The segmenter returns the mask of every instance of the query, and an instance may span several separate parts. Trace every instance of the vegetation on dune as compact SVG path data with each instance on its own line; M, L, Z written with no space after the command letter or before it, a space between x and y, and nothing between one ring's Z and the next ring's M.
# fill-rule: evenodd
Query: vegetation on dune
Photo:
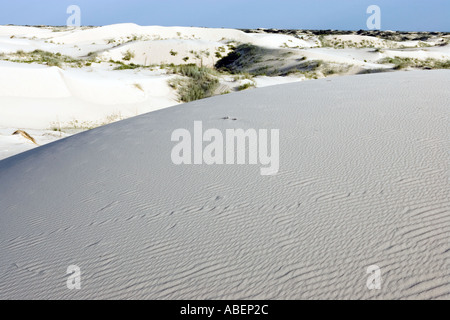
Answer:
M129 50L127 50L123 55L123 60L128 61L129 61L135 57L135 53Z
M245 83L241 85L237 88L238 91L242 91L247 89L255 87L255 84L253 83L246 82L248 83Z
M171 87L177 90L180 101L188 102L212 96L219 85L218 74L215 70L205 67L200 67L195 64L187 64L185 65L170 65L168 66L172 73L183 76L183 78L176 78L170 81L169 83Z
M82 67L91 62L90 60L76 59L69 56L63 55L60 53L54 53L37 49L31 52L24 52L23 50L19 50L15 53L8 56L10 57L3 56L3 59L9 61L13 62L28 63L35 63L44 64L50 66L54 66L61 67L67 65L73 67Z
M215 60L208 50L189 51L190 56L181 56L184 63L197 62L179 65L168 64L145 66L131 62L135 55L134 51L128 50L122 53L123 57L119 61L109 60L110 66L115 70L142 69L158 67L170 74L178 75L178 77L171 77L168 84L177 91L179 100L184 102L188 102L227 92L231 89L241 91L255 86L254 76L286 76L291 75L302 76L308 79L314 79L347 73L351 71L363 73L381 72L387 70L383 68L358 71L357 67L347 64L342 64L308 58L301 53L292 49L271 49L248 44L237 44L231 41L216 49L215 56L218 60L213 68L203 66L203 59ZM109 62L100 55L103 51L91 52L81 58L76 58L61 54L40 50L28 52L19 49L16 53L0 53L0 59L13 62L28 63L37 63L50 66L65 67L79 67L90 66L94 63ZM450 69L450 60L427 59L423 60L397 56L392 58L388 57L378 61L379 64L392 64L394 70L409 68L432 69ZM321 34L317 36L323 46L331 46L335 48L341 48L352 47L354 43L348 43L337 38L326 37ZM372 47L371 52L385 53L383 49L373 47L374 42L362 39L357 46ZM222 76L225 81L239 82L231 86L224 85L219 91L219 80ZM178 56L178 52L171 50L167 53L173 56ZM143 90L141 85L135 84L136 89ZM140 40L136 36L128 41ZM77 128L75 122L71 127ZM423 46L428 44L418 43ZM241 81L247 79L253 81Z
M31 52L24 52L23 50L19 50L15 53L9 54L0 53L0 59L3 60L19 63L36 63L49 66L66 67L75 67L80 68L86 66L90 66L94 63L99 63L103 61L98 59L98 52L89 52L85 58L75 58L59 53L60 52L54 53L37 49ZM116 66L113 70L121 70L141 68L151 68L155 66L145 66L132 63L127 64L122 61L109 60L109 64L115 64ZM124 55L124 60L130 59L134 57L134 52L127 51Z
M233 81L237 81L246 79L251 80L254 78L253 75L250 74L246 72L242 72L242 73L233 74Z
M120 70L135 69L143 67L142 65L138 65L133 63L127 64L124 63L120 61L110 61L110 63L113 63L118 65L112 70Z
M264 52L265 50L261 48L254 45L248 44L241 44L233 49L229 54L218 61L215 66L217 70L233 73L239 73L246 69L250 68L256 63L262 62L260 57Z
M398 39L394 41L383 39L379 37L365 38L357 40L348 40L342 39L338 37L329 35L322 34L317 36L317 44L322 47L327 47L336 49L357 48L374 48L378 49L385 48L395 49L414 48L432 47L435 45L428 42L424 42L429 39L425 37L415 38L411 39L411 41L418 41L415 45L408 44L404 44L401 42L408 39Z
M271 61L283 60L281 59L271 59L267 60L267 57L275 54L273 50L264 48L249 44L241 44L236 47L232 48L232 51L228 53L229 54L216 62L215 67L218 71L235 75L240 75L245 74L251 77L265 75L273 76L280 75L280 70L273 65L266 62Z
M69 121L62 123L58 122L54 122L50 123L50 130L54 131L63 132L69 132L83 130L89 130L101 126L105 125L121 120L126 119L121 113L120 111L111 114L105 117L103 121L93 121L73 119Z
M439 60L430 58L423 60L413 58L405 57L401 57L395 56L394 58L388 57L382 59L377 63L384 64L394 64L393 70L398 70L410 67L414 68L429 69L450 69L450 60Z
M135 88L144 92L144 90L141 84L137 83L134 83L133 85Z
M321 60L312 60L308 59L304 56L300 57L291 51L261 48L253 45L246 44L237 46L237 47L225 57L220 60L216 63L216 68L223 72L229 72L232 74L247 74L252 77L257 76L277 76L302 75L308 79L316 79L320 77L328 76L348 71L351 66L349 66L333 63L325 62Z
M384 40L377 41L377 39L361 39L360 41L344 40L337 38L323 35L319 35L318 40L321 47L327 47L336 49L357 48L374 48L380 45L384 47L390 47L394 48L398 46L395 43Z

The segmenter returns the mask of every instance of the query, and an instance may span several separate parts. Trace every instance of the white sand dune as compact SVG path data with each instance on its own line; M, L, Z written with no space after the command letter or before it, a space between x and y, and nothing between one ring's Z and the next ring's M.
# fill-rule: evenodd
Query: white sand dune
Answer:
M162 40L173 39L200 40L214 42L224 41L222 40L250 43L266 47L276 48L285 44L292 47L309 47L314 46L313 42L299 39L293 36L280 34L268 34L246 33L240 30L235 29L215 28L183 27L174 26L170 27L156 26L141 26L131 23L124 23L84 29L70 29L58 32L54 32L52 28L40 28L17 26L0 26L0 37L10 36L13 35L20 38L31 38L50 41L53 43L69 45L86 45L94 43L100 43L110 39L121 40L129 40L134 37L140 40Z
M444 61L450 59L450 46L444 43L449 39L446 35L432 36L426 41L388 41L374 36L354 35L332 35L320 36L304 31L291 35L254 30L250 33L234 29L148 26L126 23L99 27L88 27L76 28L52 27L0 26L0 114L0 159L14 154L16 141L8 136L17 129L30 130L41 130L37 135L45 135L46 131L61 127L63 131L82 128L86 129L109 123L111 119L125 118L179 104L178 91L167 82L175 77L165 64L195 64L212 67L218 60L240 44L254 44L263 52L252 58L255 76L251 81L237 80L226 74L217 75L222 86L214 94L219 94L238 90L247 81L252 86L259 87L322 77L387 70L392 69L396 64L380 63L384 58L393 57L413 58L422 60L430 58ZM42 51L53 53L60 64L50 63L44 59ZM124 70L130 63L139 64L139 68ZM57 65L61 68L49 67L44 64ZM69 56L73 63L66 63ZM23 145L23 149L28 149L29 145ZM284 77L283 72L292 76Z
M44 37L48 36L52 34L52 31L49 27L48 29L35 27L23 26L0 26L0 36L5 36L12 37L10 36L23 37Z
M133 52L134 56L130 61L133 63L147 66L150 65L158 65L171 63L178 64L184 64L185 62L182 58L189 57L188 62L194 63L197 62L191 54L192 51L203 51L216 52L220 48L227 48L223 43L200 40L187 40L169 39L171 40L147 41L141 41L133 43L125 44L107 51L101 55L102 58L120 61L127 51ZM208 57L202 57L202 64L211 67L220 59L210 54ZM173 52L173 57L171 54Z
M133 52L133 58L124 62L145 65L151 65L196 63L211 67L223 56L230 52L229 43L251 43L269 48L277 48L287 43L291 46L310 47L310 43L288 35L252 34L233 29L145 26L127 23L93 28L67 28L11 26L0 26L0 54L12 61L0 61L0 159L13 155L22 150L26 150L32 147L25 140L20 147L20 140L9 135L17 129L32 130L43 144L55 138L47 139L48 130L61 128L65 131L80 128L86 129L116 120L179 104L177 91L169 86L168 81L176 76L157 68L154 72L147 70L113 70L117 65L109 64L108 60L123 61L125 52ZM77 69L64 66L60 68L34 64L11 62L18 58L14 54L18 52L29 53L35 50L41 50L57 54L66 55L83 62L89 55L93 54L104 61ZM275 79L255 81L256 86L263 86L297 80L292 78L282 79L278 77L279 81ZM230 90L229 82L222 87L225 92ZM238 81L230 86L240 86Z
M21 135L12 135L12 133L16 132L16 128L0 128L0 160L8 157L12 155L20 153L34 148L41 145L52 142L67 136L67 134L62 132L57 132L49 130L39 130L27 129L26 131L36 142L36 144Z
M450 71L414 71L342 77L282 85L215 97L157 111L88 131L0 161L0 299L28 298L37 299L58 298L77 299L85 298L264 299L334 298L343 299L450 299L450 203L449 166L450 130L449 125ZM280 172L273 176L260 176L259 165L174 165L171 161L171 133L178 128L192 129L194 120L202 120L204 128L280 129ZM381 290L368 290L366 268L374 264L382 268ZM81 267L81 290L68 290L66 269L70 264ZM224 120L225 116L236 117L236 121Z
M66 124L71 121L91 123L100 123L112 115L121 114L124 118L178 104L176 93L169 86L167 82L172 76L146 70L137 75L131 70L117 72L99 69L71 69L65 70L55 67L15 63L2 61L0 65L0 127L6 128L10 127L40 129L49 129L55 123Z
M386 50L385 55L383 56L394 57L410 58L423 60L428 59L450 59L450 46L439 48L427 48L419 50L411 50L407 51L395 50Z
M59 34L53 34L52 40L59 43L68 44L76 44L89 43L107 39L127 39L130 35L147 39L159 40L170 39L194 39L214 42L218 42L224 40L231 40L263 46L276 48L286 42L294 46L310 47L311 43L289 35L257 34L250 34L236 29L216 28L182 27L175 26L171 27L153 26L141 26L131 23L123 23L79 31L74 31L62 32Z

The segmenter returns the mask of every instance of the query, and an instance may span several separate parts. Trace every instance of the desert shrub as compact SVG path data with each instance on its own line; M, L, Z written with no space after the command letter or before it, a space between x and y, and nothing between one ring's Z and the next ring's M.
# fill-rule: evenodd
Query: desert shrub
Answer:
M214 91L218 86L219 82L216 76L216 72L212 69L205 67L200 67L195 64L177 65L168 66L173 73L185 77L185 79L178 79L172 80L169 84L178 91L179 99L184 102L187 102L205 98L213 95Z
M35 63L44 64L50 66L54 66L61 67L64 65L69 65L73 67L83 67L83 60L75 59L71 57L64 55L60 53L54 53L37 49L31 52L26 53L20 50L14 54L15 58L9 60L14 62L31 63Z
M140 67L142 66L133 63L127 64L122 63L115 61L117 62L113 62L119 65L113 69L116 70L120 70L135 69Z
M131 59L135 57L135 53L129 50L127 50L123 55L123 60L128 61L132 60Z
M98 54L98 52L90 52L86 55L90 58L93 59L97 58Z
M429 58L424 60L416 59L408 57L401 57L395 56L394 58L388 57L382 59L377 63L384 64L388 63L390 64L394 64L393 70L398 70L403 69L408 67L428 69L450 69L450 60L441 60Z
M233 81L236 81L246 79L252 80L253 79L253 75L250 74L246 72L244 72L237 74L233 75Z
M141 84L137 83L134 83L133 85L135 88L144 92L144 90Z
M434 68L439 69L450 69L450 60L443 61L439 60L435 60L433 63Z
M237 88L238 91L242 91L255 86L253 83L246 82L248 83L245 83L241 85Z

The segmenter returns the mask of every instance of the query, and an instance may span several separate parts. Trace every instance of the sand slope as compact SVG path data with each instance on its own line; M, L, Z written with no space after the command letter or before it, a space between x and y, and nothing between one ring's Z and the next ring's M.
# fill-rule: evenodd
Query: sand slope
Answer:
M147 70L137 75L131 70L116 72L108 70L89 70L73 69L63 70L59 68L8 62L2 61L0 65L0 127L10 127L40 129L49 129L58 121L63 125L74 120L81 122L102 122L109 116L120 113L123 117L128 117L177 104L176 95L166 82L173 76Z
M85 132L0 161L0 298L149 298L222 299L375 298L450 298L450 203L449 166L450 130L449 125L450 71L414 71L344 77L281 85L206 99L157 111ZM174 143L170 141L172 130L179 128L192 129L194 120L202 120L204 128L280 128L280 172L274 176L260 176L258 165L173 165L169 156ZM82 290L75 291L66 289L66 268L73 263L82 271ZM368 291L366 267L373 264L381 266L382 290ZM236 117L237 121L223 120L224 116Z
M179 86L167 83L180 76L174 74L170 64L194 64L211 67L242 44L251 45L243 55L243 64L237 63L234 76L223 72L215 73L221 85L213 93L220 94L256 87L334 76L385 71L408 65L412 68L443 68L450 55L449 35L444 33L356 32L349 34L345 31L277 30L270 29L244 30L215 28L140 26L130 22L100 27L50 27L0 26L0 160L34 146L9 136L18 129L35 132L34 136L41 144L58 139L58 135L49 137L52 130L61 130L67 135L125 118L168 107L179 103Z

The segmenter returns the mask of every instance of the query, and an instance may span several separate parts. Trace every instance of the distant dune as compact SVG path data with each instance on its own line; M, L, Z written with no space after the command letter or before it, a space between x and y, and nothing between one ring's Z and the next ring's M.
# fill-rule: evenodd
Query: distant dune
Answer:
M389 73L336 77L269 87L214 97L149 113L84 132L0 161L0 299L131 299L450 299L450 203L449 164L450 136L450 70ZM280 129L280 169L277 175L261 176L256 165L174 165L171 160L171 133L178 128L192 129L195 120L202 120L204 128ZM81 290L68 290L66 270L70 264L81 268ZM381 290L369 290L366 284L370 264L381 267Z
M17 130L24 130L32 135L39 146L85 130L148 112L207 97L279 84L348 75L406 70L437 69L450 69L450 33L433 32L346 31L326 30L285 30L267 29L245 30L214 28L142 26L131 23L124 23L99 27L54 27L0 26L0 160L38 146L21 137L11 135Z

